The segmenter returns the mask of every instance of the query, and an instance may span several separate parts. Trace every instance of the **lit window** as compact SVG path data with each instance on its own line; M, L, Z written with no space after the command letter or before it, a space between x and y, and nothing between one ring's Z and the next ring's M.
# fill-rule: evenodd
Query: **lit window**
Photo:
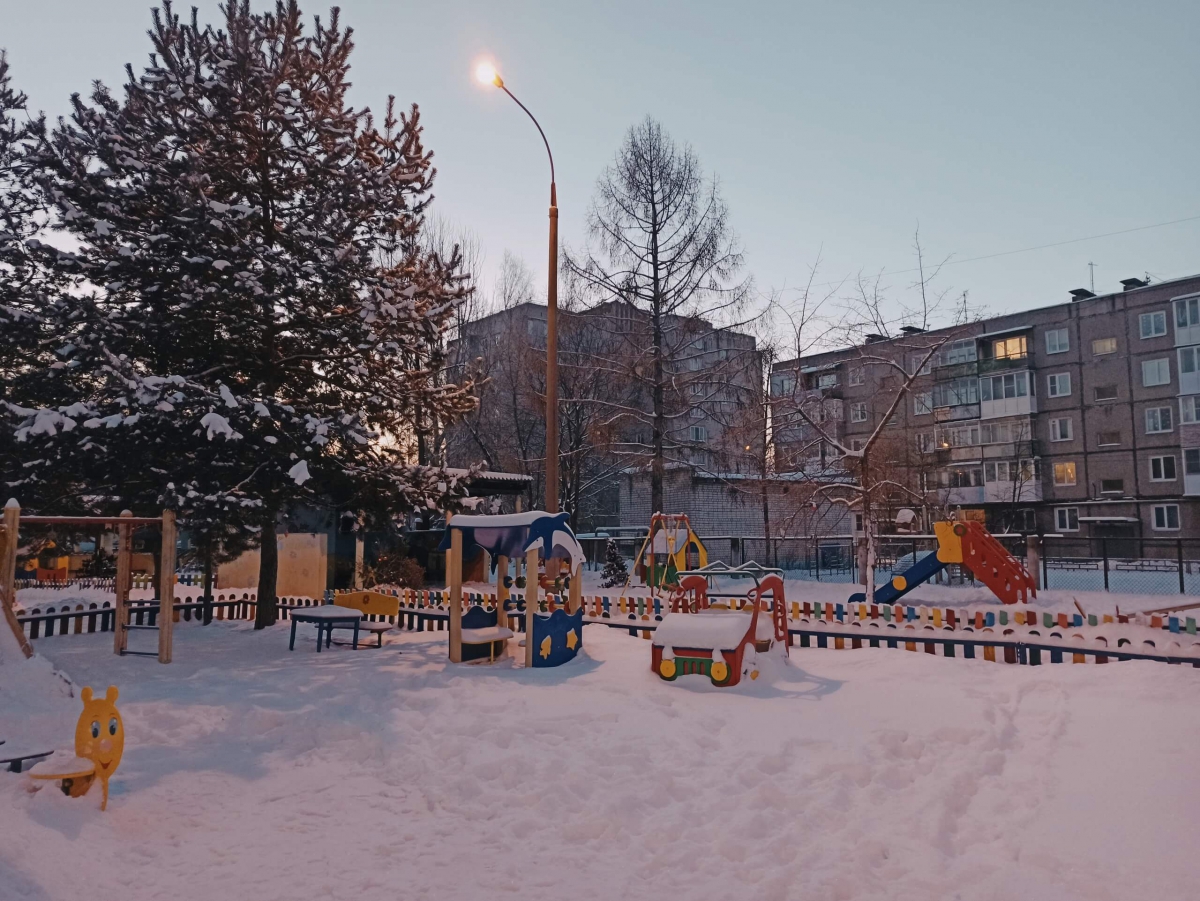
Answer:
M1155 311L1139 315L1139 328L1141 340L1164 336L1167 332L1166 311Z
M998 359L1007 359L1022 358L1026 356L1026 337L1022 335L993 341L993 358Z
M1074 486L1076 483L1076 467L1074 462L1054 463L1054 479L1055 485L1062 486Z
M1105 355L1117 352L1117 339L1113 337L1092 340L1092 349L1093 355Z
M1069 350L1069 334L1066 328L1047 330L1045 334L1046 352L1050 354L1062 353Z
M1176 478L1176 461L1173 455L1166 456L1158 456L1149 458L1150 468L1150 477L1151 481L1174 481Z

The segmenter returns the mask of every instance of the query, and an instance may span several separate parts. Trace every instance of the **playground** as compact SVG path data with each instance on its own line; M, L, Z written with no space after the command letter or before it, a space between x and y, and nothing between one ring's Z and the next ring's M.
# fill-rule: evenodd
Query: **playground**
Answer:
M1200 737L1195 610L1164 617L1133 596L1039 597L1019 562L998 551L986 533L948 522L939 531L939 548L866 596L780 578L779 570L707 560L684 522L668 522L663 543L649 535L638 561L650 584L598 590L581 566L582 553L564 518L535 511L513 516L456 516L445 534L449 582L445 589L281 599L277 626L253 630L253 595L240 591L203 604L181 585L167 632L149 591L82 589L70 613L29 613L52 596L45 589L22 589L14 621L31 658L10 630L0 634L0 757L17 757L17 746L50 749L0 780L0 896L41 900L90 896L146 898L593 898L1044 899L1192 898L1199 873L1193 838L1200 797L1191 752ZM974 595L928 583L941 567L971 565L984 588ZM131 654L120 642L143 628L160 650Z
M736 689L717 689L700 678L663 682L649 670L649 642L603 626L585 626L585 655L566 666L528 671L511 662L486 667L449 664L444 631L391 635L383 648L286 653L286 624L256 633L246 621L178 627L173 664L113 655L109 634L75 635L38 644L40 661L69 673L75 686L117 684L128 741L107 804L46 790L30 795L19 775L0 773L0 883L9 898L265 898L457 899L503 897L600 899L665 897L1039 899L1191 898L1199 871L1192 838L1200 796L1190 752L1200 735L1195 669L1138 661L1106 666L1023 667L883 650L792 649L792 662ZM69 738L80 710L80 699L54 693L36 728Z

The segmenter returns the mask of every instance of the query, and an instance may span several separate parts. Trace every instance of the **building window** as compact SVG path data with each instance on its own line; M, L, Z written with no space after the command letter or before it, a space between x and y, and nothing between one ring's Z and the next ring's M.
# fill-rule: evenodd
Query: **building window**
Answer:
M818 388L825 389L836 387L838 382L836 373L820 375L818 379Z
M864 366L850 368L848 381L850 386L860 386L864 384L865 379Z
M1092 352L1094 356L1116 353L1117 349L1117 339L1113 337L1092 340Z
M1172 415L1172 407L1165 407L1149 408L1145 410L1145 430L1147 434L1171 432L1173 428Z
M1050 354L1062 353L1069 350L1069 334L1066 328L1047 330L1045 334L1046 352Z
M1038 466L1036 461L1030 459L991 462L984 464L984 483L1014 483L1027 482L1037 477Z
M1200 296L1186 299L1174 301L1177 328L1187 328L1200 325Z
M1053 418L1049 420L1050 430L1050 440L1054 442L1069 441L1073 439L1072 418Z
M981 427L981 444L996 444L1014 442L1029 441L1031 433L1029 420L1012 421L993 423L983 423Z
M1195 423L1200 422L1200 395L1192 395L1180 397L1181 418L1181 422L1188 423Z
M771 393L775 396L788 396L793 393L795 386L795 376L791 374L773 376L771 382Z
M1123 479L1101 479L1101 493L1108 494L1124 494L1124 483Z
M1022 372L995 376L980 380L980 398L984 401L1000 400L1026 396L1028 392L1028 373Z
M1115 400L1118 395L1117 386L1114 384L1112 385L1095 386L1094 391L1094 399L1099 402L1104 401Z
M1144 313L1139 316L1139 329L1141 339L1148 339L1167 335L1166 311L1155 311L1154 312Z
M1200 367L1200 348L1196 347L1185 347L1178 350L1179 360L1179 367L1181 374L1191 374L1196 372Z
M1179 506L1175 504L1165 504L1153 506L1153 528L1157 531L1179 531Z
M1200 475L1200 448L1188 448L1183 450L1184 458L1184 467L1185 475Z
M1147 360L1142 362L1142 376L1143 386L1150 387L1170 384L1170 375L1169 358L1161 358L1159 359Z
M1157 456L1149 458L1150 470L1150 477L1151 481L1174 481L1176 478L1176 464L1174 455L1168 455L1164 456Z
M1060 507L1055 509L1055 517L1056 529L1058 532L1079 531L1078 512L1078 507Z
M1054 463L1054 483L1058 486L1074 486L1076 483L1076 467L1074 462Z
M1100 447L1108 446L1120 446L1122 442L1121 439L1121 433L1118 431L1106 431L1098 433L1097 442Z
M1014 337L994 340L992 346L994 359L1013 359L1024 358L1027 354L1026 336L1022 335Z
M932 453L935 448L934 434L927 432L923 432L916 435L916 441L918 452L923 454Z
M935 385L933 393L933 407L949 407L973 404L979 402L979 381L975 378L959 378Z
M968 338L946 343L933 358L932 362L934 366L949 366L967 362L973 362L977 360L976 338Z
M854 438L850 440L850 450L855 452L862 451L865 445L865 440L860 438Z
M691 426L689 430L690 440L694 442L702 443L707 441L708 437L708 433L706 427L702 426Z
M956 488L979 487L983 485L983 472L982 467L964 467L940 472L940 480L942 488Z
M914 415L920 415L931 414L933 409L933 403L932 392L919 392L914 395Z
M863 402L851 403L850 410L850 421L855 423L867 421L867 405Z
M980 431L978 425L945 429L939 432L937 442L942 448L977 446L980 442Z
M1069 396L1071 393L1071 378L1070 374L1066 372L1048 375L1047 378L1048 396L1053 397L1058 397Z

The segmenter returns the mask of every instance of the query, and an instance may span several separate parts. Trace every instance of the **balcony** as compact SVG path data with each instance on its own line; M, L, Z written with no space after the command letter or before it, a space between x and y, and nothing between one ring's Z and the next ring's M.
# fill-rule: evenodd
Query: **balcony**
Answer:
M981 407L979 403L963 404L953 406L936 408L933 410L935 422L950 422L954 421L976 419L980 418Z
M1031 415L1037 413L1037 402L1036 397L1027 395L1022 396L984 401L979 405L979 416L984 419L1023 415Z
M977 361L967 361L958 363L932 367L932 375L935 381L951 380L956 378L977 376L979 371Z
M981 504L985 502L985 486L960 487L945 489L947 493L947 502L952 505L961 506L972 506Z
M1027 369L1029 364L1029 357L1025 355L986 359L978 360L978 372L982 374L1014 370Z
M985 503L1020 503L1039 502L1043 499L1040 479L1030 479L1024 482L999 481L986 483L984 487Z
M977 463L982 461L981 446L968 446L944 447L938 446L936 450L936 459L939 464L966 462Z
M1019 459L1036 457L1040 456L1040 443L1036 440L1025 440L1023 441L984 445L981 447L983 459L987 460L1004 459Z

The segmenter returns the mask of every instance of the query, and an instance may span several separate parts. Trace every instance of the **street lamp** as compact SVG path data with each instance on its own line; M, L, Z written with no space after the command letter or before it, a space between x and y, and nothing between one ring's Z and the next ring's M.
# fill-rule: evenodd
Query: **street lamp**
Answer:
M531 112L507 87L493 65L482 61L476 68L476 77L481 83L494 85L502 90L526 113L537 128L548 153L551 172L549 222L548 285L547 302L546 427L545 437L546 507L548 512L557 514L559 481L558 462L558 418L557 303L557 270L558 214L553 156L544 132Z

